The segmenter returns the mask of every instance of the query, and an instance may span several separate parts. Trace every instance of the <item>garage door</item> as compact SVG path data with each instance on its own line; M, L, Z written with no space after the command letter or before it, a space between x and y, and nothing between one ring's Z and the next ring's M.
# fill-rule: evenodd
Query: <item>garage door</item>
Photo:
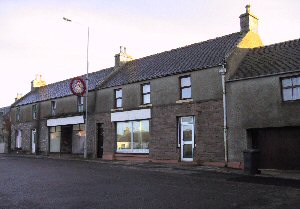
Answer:
M253 130L253 145L260 150L260 163L259 161L260 168L267 169L274 169L291 170L300 169L300 127L286 127L282 128L273 128L259 129Z

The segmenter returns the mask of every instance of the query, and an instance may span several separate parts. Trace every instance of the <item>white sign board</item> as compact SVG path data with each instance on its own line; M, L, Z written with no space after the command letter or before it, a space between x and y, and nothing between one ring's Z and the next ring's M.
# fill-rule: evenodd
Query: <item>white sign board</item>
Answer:
M69 125L80 124L84 123L84 119L82 115L80 116L67 117L63 118L49 119L47 121L47 126L54 126Z
M140 110L136 110L120 112L111 113L111 122L116 122L124 121L137 120L150 119L151 117L151 109L142 109Z

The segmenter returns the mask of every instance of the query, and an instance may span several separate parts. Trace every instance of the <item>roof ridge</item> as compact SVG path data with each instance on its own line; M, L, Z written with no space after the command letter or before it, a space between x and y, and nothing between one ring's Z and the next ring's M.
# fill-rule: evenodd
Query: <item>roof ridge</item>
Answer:
M251 49L252 50L265 48L277 46L279 45L283 45L294 42L300 42L300 38L296 39L294 39L286 41L279 42L263 46L256 47ZM287 47L290 47L288 44Z
M235 32L233 33L232 33L225 35L213 38L203 41L194 43L179 47L174 49L168 50L161 52L156 53L142 57L137 59L133 59L133 60L126 63L125 65L127 64L135 61L144 59L154 56L166 53L173 51L175 51L180 50L185 48L190 47L197 45L204 44L204 43L213 41L219 39L227 37L232 35L239 34L241 33L239 32Z
M59 81L47 84L47 85L41 87L43 87L50 86L56 84L61 83L74 78L84 76L87 74L83 74L81 75L80 75L69 78ZM93 72L89 73L89 75L99 73L101 71L109 70L113 68L114 67L108 67L110 68L106 68Z

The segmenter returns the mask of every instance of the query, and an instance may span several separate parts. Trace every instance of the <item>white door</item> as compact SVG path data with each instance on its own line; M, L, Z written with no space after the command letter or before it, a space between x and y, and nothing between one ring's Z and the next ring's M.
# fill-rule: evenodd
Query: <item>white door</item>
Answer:
M31 140L32 138L31 142L32 152L33 154L36 153L36 129L32 129Z
M193 161L193 157L194 153L193 154L195 144L194 143L194 117L192 116L188 116L190 117L181 117L180 120L180 131L181 149L181 161Z
M16 148L17 148L21 149L22 143L22 141L21 130L17 130L16 133L17 131L16 138Z

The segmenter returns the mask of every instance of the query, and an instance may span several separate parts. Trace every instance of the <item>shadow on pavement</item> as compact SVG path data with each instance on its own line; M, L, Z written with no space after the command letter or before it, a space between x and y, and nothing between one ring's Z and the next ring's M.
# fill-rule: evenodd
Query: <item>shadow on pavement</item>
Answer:
M289 187L293 188L300 189L300 182L299 180L287 179L282 179L270 177L249 176L248 176L240 176L242 177L228 178L227 181L236 182L240 182L256 184L269 185L271 185L283 187Z

